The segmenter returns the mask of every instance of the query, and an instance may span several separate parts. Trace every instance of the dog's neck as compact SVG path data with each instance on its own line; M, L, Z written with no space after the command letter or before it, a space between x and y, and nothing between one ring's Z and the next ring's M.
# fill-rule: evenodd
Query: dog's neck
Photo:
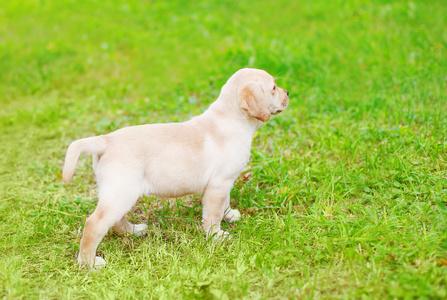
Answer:
M227 119L234 124L235 123L242 125L242 127L250 130L254 135L256 131L263 123L263 122L249 116L247 114L240 106L237 98L233 96L228 96L230 95L222 93L215 102L211 104L209 108L203 114L215 114Z

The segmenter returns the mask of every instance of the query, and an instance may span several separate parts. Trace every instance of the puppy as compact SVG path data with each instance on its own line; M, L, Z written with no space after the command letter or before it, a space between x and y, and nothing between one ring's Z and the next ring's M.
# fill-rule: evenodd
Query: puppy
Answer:
M96 255L96 250L100 242L110 228L120 234L129 233L139 235L148 227L144 224L135 225L128 222L125 216L135 204L138 198L143 195L154 195L165 198L180 197L190 194L203 194L203 211L202 218L203 228L207 235L222 238L229 233L221 231L220 224L222 220L233 222L239 220L241 215L238 210L230 208L230 192L235 181L249 160L252 140L256 130L274 114L278 114L286 109L289 103L288 92L275 84L273 77L263 70L245 68L236 72L224 85L218 98L204 113L184 123L154 124L127 127L108 134L76 140L68 148L63 169L63 181L68 182L73 176L79 156L83 153L93 156L93 166L98 186L98 204L94 212L86 221L77 262L82 266L99 268L106 264L104 260Z

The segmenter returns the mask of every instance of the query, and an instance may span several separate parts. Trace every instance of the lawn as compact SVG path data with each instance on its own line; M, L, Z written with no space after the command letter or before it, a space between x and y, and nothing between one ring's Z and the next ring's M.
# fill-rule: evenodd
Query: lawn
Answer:
M334 299L343 298L382 299L447 299L447 7L444 1L284 1L195 1L3 0L0 13L0 297L11 299L103 299L240 299ZM82 156L75 177L69 184L62 184L61 170L67 145L76 139L110 132L125 126L148 123L185 121L202 112L216 99L224 82L237 70L246 66L264 69L277 78L278 85L290 91L290 107L260 128L253 144L249 175L235 184L231 204L242 212L243 220L223 226L234 238L221 244L206 240L201 230L200 195L168 202L162 199L142 198L129 220L149 223L148 233L145 237L106 235L97 252L109 262L102 271L79 270L75 259L85 219L94 209L97 200L90 158Z

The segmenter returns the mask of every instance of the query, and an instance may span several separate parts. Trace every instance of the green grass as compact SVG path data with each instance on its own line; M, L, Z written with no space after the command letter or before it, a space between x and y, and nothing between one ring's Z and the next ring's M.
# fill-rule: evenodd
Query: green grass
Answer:
M0 5L0 296L6 298L131 298L275 299L284 298L446 299L447 295L447 166L447 34L447 8L443 1L204 1L8 1ZM234 235L232 240L220 244L206 241L200 230L200 197L171 208L166 203L154 208L154 199L143 198L130 220L148 222L149 234L143 238L108 235L97 250L109 263L101 272L80 271L75 263L82 227L96 200L94 180L89 159L83 158L72 183L62 185L61 172L66 146L77 138L106 133L125 126L146 123L183 121L204 111L218 95L221 86L232 73L242 67L260 67L278 78L278 85L290 91L290 108L261 127L254 142L250 164L254 173L250 180L237 183L232 192L232 203L243 212L241 222L223 225Z

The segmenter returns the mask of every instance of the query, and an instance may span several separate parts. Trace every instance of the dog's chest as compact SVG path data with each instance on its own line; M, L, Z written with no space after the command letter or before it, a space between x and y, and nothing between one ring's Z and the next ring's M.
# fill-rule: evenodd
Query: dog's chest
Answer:
M224 173L228 174L231 177L237 177L243 169L247 164L249 160L251 153L251 141L247 142L247 141L242 142L238 140L238 143L230 143L226 145L225 150L216 158L220 160L218 164Z

